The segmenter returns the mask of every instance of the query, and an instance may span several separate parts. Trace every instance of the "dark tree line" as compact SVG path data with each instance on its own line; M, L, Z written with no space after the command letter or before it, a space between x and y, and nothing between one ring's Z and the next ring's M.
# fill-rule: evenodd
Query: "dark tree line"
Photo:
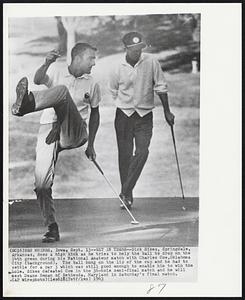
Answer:
M57 27L59 38L59 50L64 56L68 50L72 47L71 43L79 41L89 42L97 46L100 50L100 55L106 55L118 52L122 50L122 45L120 39L124 33L134 30L141 32L145 37L147 42L150 46L150 51L155 52L171 49L178 49L179 54L169 57L165 63L165 68L173 68L180 64L189 63L195 58L199 63L200 49L200 14L169 14L163 15L154 15L120 16L102 16L80 17L56 17Z

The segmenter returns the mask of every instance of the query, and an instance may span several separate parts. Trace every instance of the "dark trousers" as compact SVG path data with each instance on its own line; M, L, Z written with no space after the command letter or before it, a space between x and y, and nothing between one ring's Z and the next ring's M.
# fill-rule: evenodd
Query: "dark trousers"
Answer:
M153 116L152 111L143 117L140 117L137 112L129 117L125 114L118 108L117 108L115 120L115 127L117 139L118 149L119 170L120 174L121 185L122 187L121 192L126 196L132 195L132 192L141 173L147 159L149 152L148 147L149 149L150 141L152 136L153 120ZM135 152L134 149L134 143L135 145Z

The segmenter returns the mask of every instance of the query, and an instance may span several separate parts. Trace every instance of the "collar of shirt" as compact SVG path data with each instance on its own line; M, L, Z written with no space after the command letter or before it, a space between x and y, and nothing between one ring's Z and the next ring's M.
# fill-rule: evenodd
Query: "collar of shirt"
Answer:
M143 54L141 54L141 56L139 60L135 65L134 67L138 66L145 58L145 55ZM126 56L125 56L121 64L125 66L129 66L132 67L126 60Z
M80 79L84 78L85 79L89 79L89 75L87 74L86 73L78 77L76 77L69 72L68 65L67 65L65 69L65 72L64 77L72 77L76 79Z

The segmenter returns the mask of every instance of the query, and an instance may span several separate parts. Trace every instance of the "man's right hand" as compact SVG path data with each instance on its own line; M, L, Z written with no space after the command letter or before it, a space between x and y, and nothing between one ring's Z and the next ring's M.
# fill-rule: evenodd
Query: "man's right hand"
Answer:
M55 62L58 57L60 57L60 55L58 51L57 50L53 50L49 52L46 57L45 62L45 63L49 65L54 62Z
M85 149L85 153L86 155L89 160L95 160L96 158L96 154L93 146L88 146L86 150Z

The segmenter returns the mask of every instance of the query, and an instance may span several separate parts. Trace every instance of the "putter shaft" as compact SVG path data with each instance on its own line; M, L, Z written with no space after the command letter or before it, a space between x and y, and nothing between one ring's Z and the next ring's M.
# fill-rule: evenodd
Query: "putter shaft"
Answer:
M114 188L110 182L105 175L103 171L96 161L94 160L92 160L95 165L100 172L103 176L113 191L115 195L116 195L124 206L128 213L132 219L134 223L134 224L138 224L139 223L134 217L125 204L122 200L119 195Z
M180 183L182 195L182 198L185 199L184 194L182 182L181 177L180 169L178 159L176 147L175 138L174 134L173 125L171 126L171 130L173 141L174 147L176 160L177 164L178 172Z

